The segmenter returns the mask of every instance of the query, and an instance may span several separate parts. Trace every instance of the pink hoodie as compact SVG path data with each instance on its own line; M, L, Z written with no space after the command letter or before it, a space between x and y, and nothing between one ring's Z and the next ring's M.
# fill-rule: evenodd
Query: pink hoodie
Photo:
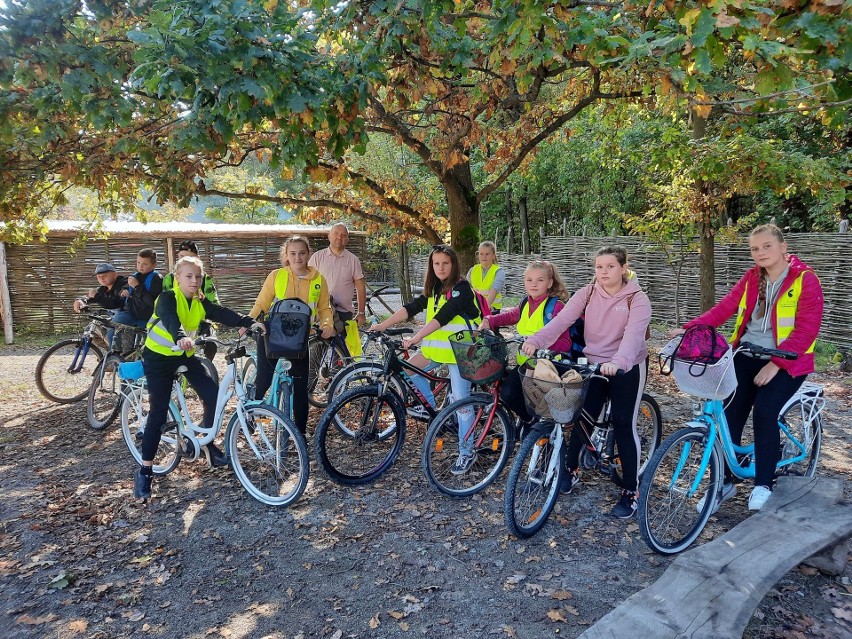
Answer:
M588 285L575 293L562 310L554 319L526 341L537 348L547 348L580 317L586 302L584 334L586 343L583 354L591 363L604 363L611 362L624 371L628 371L648 357L645 335L651 318L651 304L635 279L631 279L619 292L611 296L597 283Z

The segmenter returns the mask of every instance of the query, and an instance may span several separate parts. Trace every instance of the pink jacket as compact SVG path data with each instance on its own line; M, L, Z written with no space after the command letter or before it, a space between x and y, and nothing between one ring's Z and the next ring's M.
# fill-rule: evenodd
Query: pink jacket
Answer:
M548 348L556 338L570 327L583 312L584 304L589 300L585 310L584 336L586 343L583 354L592 363L602 363L611 362L623 370L628 371L638 364L644 362L648 355L645 334L651 318L651 305L646 295L641 289L635 279L631 279L619 292L611 296L597 283L587 285L574 294L559 314L546 326L526 341L537 348Z
M793 330L786 339L778 344L777 331L777 308L773 306L770 320L778 349L800 353L797 360L785 360L772 357L771 361L794 377L814 372L814 354L805 352L816 339L821 325L824 302L820 281L811 269L794 255L790 255L789 260L790 268L778 294L778 300L790 289L797 277L803 273L802 290L797 306ZM751 317L757 302L760 273L760 268L756 265L745 273L729 293L712 308L697 318L687 323L684 328L699 324L708 324L718 328L738 311L740 301L747 286L746 307L739 331L732 341L735 346L746 331L746 325Z

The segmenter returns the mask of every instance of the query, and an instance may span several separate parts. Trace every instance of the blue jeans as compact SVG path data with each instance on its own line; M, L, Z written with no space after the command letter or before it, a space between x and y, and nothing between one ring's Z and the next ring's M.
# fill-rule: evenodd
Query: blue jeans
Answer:
M145 328L147 325L147 320L139 320L131 311L125 310L119 310L113 315L112 319L113 323L128 325L137 327L138 328ZM115 329L110 329L107 333L107 340L110 347L112 347Z
M463 441L473 421L473 411L469 408L457 411L460 445L460 454L473 454L475 437L472 433L467 441ZM447 364L451 386L451 401L457 401L470 395L471 383L460 376L458 366L454 364ZM435 406L434 395L427 379L420 375L412 375L411 378L413 383L429 402L431 406ZM439 363L431 362L424 370L428 371L438 367Z

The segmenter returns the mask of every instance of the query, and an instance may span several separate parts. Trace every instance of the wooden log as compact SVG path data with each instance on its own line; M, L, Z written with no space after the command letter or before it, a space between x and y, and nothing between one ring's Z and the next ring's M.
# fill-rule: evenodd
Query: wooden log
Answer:
M781 477L773 494L762 510L717 539L681 554L654 584L628 598L581 635L581 639L614 639L628 636L652 639L682 638L701 639L740 637L762 598L784 574L808 557L848 537L852 532L852 505L840 502L843 495L842 480L830 478Z

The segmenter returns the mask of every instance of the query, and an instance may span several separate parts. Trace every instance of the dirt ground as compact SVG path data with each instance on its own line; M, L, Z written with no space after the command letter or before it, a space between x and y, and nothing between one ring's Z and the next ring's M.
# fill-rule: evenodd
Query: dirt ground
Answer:
M613 519L608 513L617 491L605 478L587 476L572 496L562 498L546 527L532 540L520 541L508 535L503 521L501 481L473 499L452 501L430 490L419 466L419 447L425 428L416 422L410 429L405 449L396 466L374 485L349 490L332 483L315 467L303 498L289 510L265 508L244 493L230 471L186 463L155 485L155 498L145 506L132 499L132 462L116 425L99 434L87 428L84 403L60 407L41 398L32 380L40 349L16 346L0 348L0 638L214 637L287 639L361 637L390 638L575 637L627 597L654 582L672 560L652 553L640 538L636 522ZM839 577L828 577L802 566L791 571L765 596L745 635L749 638L852 637L852 567ZM851 478L852 378L831 371L813 377L827 388L826 432L820 473ZM662 406L667 434L689 413L689 401L676 393L669 380L652 377L651 390ZM748 516L745 499L740 495L710 520L704 538L716 537Z

